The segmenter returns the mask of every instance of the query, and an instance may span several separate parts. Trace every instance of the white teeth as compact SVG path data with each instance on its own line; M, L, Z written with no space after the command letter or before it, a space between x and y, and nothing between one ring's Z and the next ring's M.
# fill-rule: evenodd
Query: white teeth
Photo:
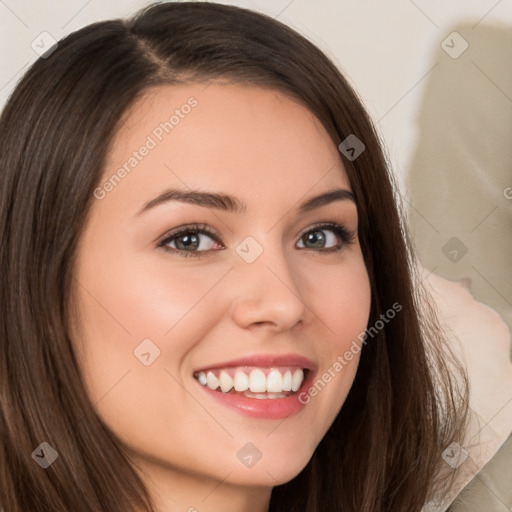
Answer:
M291 391L292 387L292 374L290 370L286 371L283 377L283 385L282 390L285 391Z
M215 375L211 372L208 372L207 377L207 385L210 389L215 390L216 390L219 385L219 381Z
M249 379L247 375L243 372L238 370L235 374L234 379L234 389L239 392L241 392L245 391L249 389Z
M266 377L263 371L258 369L255 369L251 371L249 378L249 387L251 392L266 392Z
M288 396L284 393L252 393L248 391L248 392L243 393L245 394L243 395L251 398L262 399L272 399L285 398Z
M303 381L304 377L303 370L299 369L294 372L292 379L292 391L296 392L300 387Z
M266 377L264 370L257 368L253 368L249 375L241 369L237 369L232 378L227 369L221 370L218 377L213 371L199 372L194 375L201 384L213 390L217 390L227 394L233 389L237 392L242 392L246 396L254 398L282 398L288 396L285 392L297 392L300 388L304 380L304 372L301 368L294 371L287 370L283 373L279 370L275 368L271 369Z
M221 371L219 379L219 381L222 392L226 393L230 391L232 389L233 385L233 380L225 371Z
M269 392L280 393L283 389L283 378L281 374L278 370L272 369L267 378L266 387L266 391Z

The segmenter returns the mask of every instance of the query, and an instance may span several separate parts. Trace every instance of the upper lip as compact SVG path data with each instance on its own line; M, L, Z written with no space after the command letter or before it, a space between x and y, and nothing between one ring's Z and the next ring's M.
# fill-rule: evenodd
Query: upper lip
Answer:
M223 368L243 366L253 366L267 368L281 366L295 366L314 371L316 370L316 366L314 362L308 358L297 354L254 354L256 355L247 356L222 362L210 364L194 371L197 372Z

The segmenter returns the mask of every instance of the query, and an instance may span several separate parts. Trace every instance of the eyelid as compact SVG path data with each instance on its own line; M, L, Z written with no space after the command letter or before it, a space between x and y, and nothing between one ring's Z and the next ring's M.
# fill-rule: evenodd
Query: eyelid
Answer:
M212 238L217 244L221 245L225 248L222 242L220 233L209 225L198 223L193 223L180 226L164 234L157 243L157 247L162 248L168 252L180 255L184 257L200 257L222 249L199 251L187 251L166 247L166 244L183 233L193 232L206 235ZM314 252L325 253L340 251L347 245L353 244L357 236L357 230L353 231L341 224L330 221L324 221L307 226L298 236L297 241L301 240L304 235L312 231L324 229L333 231L336 235L342 239L342 243L334 248L320 249L301 248L301 250L308 249Z
M302 240L302 237L311 232L323 230L328 230L333 232L337 238L342 241L333 247L323 248L318 249L305 247L301 247L300 250L304 250L319 255L324 256L330 254L343 253L346 248L356 242L357 236L357 230L351 230L344 225L336 222L331 222L327 221L311 225L302 232L298 239L298 241Z
M213 228L206 224L198 223L192 223L188 224L185 224L172 229L160 237L157 243L158 247L164 246L169 240L171 238L177 237L178 235L192 231L210 236L216 242L222 245L221 236L219 232Z
M353 243L353 242L357 235L357 231L353 231L348 228L342 224L334 222L328 221L324 221L309 226L302 231L298 237L299 240L306 234L311 231L323 229L329 229L335 232L341 232L343 236L344 240L343 244Z

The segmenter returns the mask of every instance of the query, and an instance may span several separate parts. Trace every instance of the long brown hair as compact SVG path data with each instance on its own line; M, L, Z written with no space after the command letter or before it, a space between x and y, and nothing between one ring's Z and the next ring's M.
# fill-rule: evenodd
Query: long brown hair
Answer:
M47 511L106 512L155 511L151 498L132 466L120 441L97 416L86 392L69 335L70 306L74 287L73 272L77 243L122 114L150 87L165 84L206 82L217 79L257 85L281 91L301 101L323 124L337 146L352 133L365 144L365 149L355 160L339 152L358 204L360 242L371 283L372 297L369 326L374 326L396 302L402 310L367 340L362 349L358 371L345 404L304 470L290 482L273 488L270 506L271 512L369 511L418 512L427 500L451 480L441 479L442 452L452 441L462 441L467 415L467 379L462 367L451 359L433 310L420 313L421 285L415 278L413 260L396 189L375 130L359 99L335 65L316 46L288 27L268 16L240 8L207 2L151 4L131 19L96 22L63 38L51 55L38 59L22 78L8 101L0 119L0 309L0 505L5 512ZM44 440L60 454L56 462L43 471L31 454ZM458 387L450 371L462 376Z

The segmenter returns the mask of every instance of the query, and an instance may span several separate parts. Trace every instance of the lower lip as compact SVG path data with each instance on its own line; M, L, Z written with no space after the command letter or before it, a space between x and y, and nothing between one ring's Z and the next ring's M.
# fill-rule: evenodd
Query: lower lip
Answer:
M265 399L250 398L240 394L230 394L212 390L196 381L199 386L207 393L219 402L243 415L254 418L266 419L271 420L283 419L298 413L307 405L298 400L302 393L309 388L314 378L313 371L308 371L308 375L297 392L285 398Z

